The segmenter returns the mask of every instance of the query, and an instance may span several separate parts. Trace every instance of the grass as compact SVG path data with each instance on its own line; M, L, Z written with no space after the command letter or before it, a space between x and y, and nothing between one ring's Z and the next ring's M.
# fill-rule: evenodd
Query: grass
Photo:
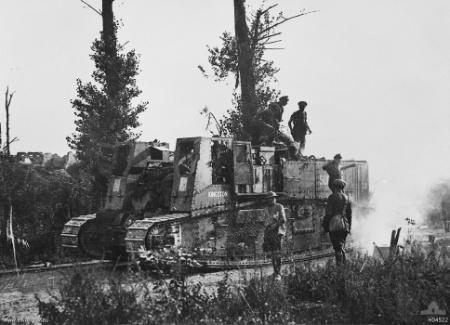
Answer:
M358 323L363 324L420 323L424 321L417 315L433 301L437 302L441 309L450 310L450 274L448 264L443 261L446 251L435 248L426 253L418 246L413 246L410 253L384 263L366 256L356 256L343 266L336 266L332 260L319 267L312 264L298 264L291 267L286 273L282 282L277 282L257 271L251 276L242 272L238 282L227 273L213 288L204 287L201 283L188 286L186 277L176 280L150 279L144 271L124 274L110 273L99 274L92 270L79 270L61 285L60 294L49 302L39 302L42 321L54 324L326 324Z

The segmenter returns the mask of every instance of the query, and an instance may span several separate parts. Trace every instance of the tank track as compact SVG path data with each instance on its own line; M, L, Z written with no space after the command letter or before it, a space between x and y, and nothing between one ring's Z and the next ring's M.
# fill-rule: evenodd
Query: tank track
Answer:
M80 235L81 227L89 221L95 219L96 214L91 214L87 215L83 215L70 219L70 221L65 224L63 230L61 234L62 246L65 248L73 250L77 250L81 248L80 241Z
M203 217L210 217L206 214L201 217L194 218L188 213L180 213L178 214L172 214L138 220L134 224L128 228L125 240L127 253L132 257L137 256L139 252L143 249L149 250L150 246L148 239L154 230L171 224L178 224L186 220L199 219ZM270 258L258 259L232 260L210 259L204 257L196 259L201 262L203 267L220 270L225 269L252 268L257 267L271 265L272 263ZM314 249L291 254L282 258L282 263L287 264L307 261L325 258L334 256L334 250L330 247L323 249ZM345 251L352 251L357 247L354 245L348 245Z
M189 213L181 213L177 214L172 214L154 217L135 221L131 226L127 228L127 231L125 239L127 253L131 256L134 256L139 250L142 247L147 249L146 243L147 237L151 228L155 225L161 226L166 224L175 222L179 222L191 216Z
M65 224L61 235L62 245L64 248L79 252L80 251L93 258L100 259L115 259L119 257L116 250L112 248L108 239L108 234L100 231L99 230L97 225L96 214L90 214L88 215L82 215L78 217L72 218L69 222Z

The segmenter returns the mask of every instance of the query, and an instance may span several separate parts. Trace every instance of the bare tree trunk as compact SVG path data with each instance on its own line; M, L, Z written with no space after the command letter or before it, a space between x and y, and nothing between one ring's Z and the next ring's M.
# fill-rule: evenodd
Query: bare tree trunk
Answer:
M10 105L14 92L10 94L9 93L9 88L8 86L5 95L5 100L6 120L6 136L5 153L8 157L10 154L10 143L11 143L10 139L9 130L10 130L9 125L9 109Z
M234 0L235 24L235 33L237 42L238 54L238 63L240 79L242 104L243 120L242 120L245 131L249 133L251 132L250 124L252 117L256 114L257 110L255 91L256 85L253 68L253 60L251 46L251 42L248 25L247 24L246 17L245 0Z
M107 59L110 64L108 66L106 70L106 78L109 98L114 98L117 93L117 88L118 78L116 69L114 69L113 64L117 55L117 50L116 41L117 43L116 32L113 10L113 0L102 0L102 10L103 32L102 34L105 45L105 51Z
M396 257L398 254L398 242L401 229L400 227L397 231L397 232L394 230L392 230L391 237L389 254L388 259L392 259Z

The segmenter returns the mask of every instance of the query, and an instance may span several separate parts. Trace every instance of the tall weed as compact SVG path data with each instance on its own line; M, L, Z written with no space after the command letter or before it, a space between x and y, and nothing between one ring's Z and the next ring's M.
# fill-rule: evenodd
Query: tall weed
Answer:
M420 323L419 313L433 301L437 302L441 309L448 310L450 305L450 274L448 265L443 262L442 252L433 251L426 253L418 246L413 246L411 252L386 262L360 255L337 267L331 259L321 266L311 263L303 263L292 267L281 282L264 275L262 269L250 275L242 271L238 277L225 272L222 280L211 287L205 287L200 283L189 285L186 277L169 280L150 278L145 272L111 273L99 274L93 271L79 270L61 285L60 294L47 303L40 301L40 312L42 320L54 324L274 324L375 323Z
M355 323L389 323L393 322L408 323L420 322L419 312L427 308L428 304L433 301L437 302L441 309L447 310L450 305L450 275L448 267L432 252L426 254L417 247L413 247L411 254L399 256L395 260L384 262L364 256L358 256L344 265L336 266L330 262L324 267L298 268L295 273L288 277L288 293L300 300L320 301L333 305L339 306L340 311L344 314L346 322Z

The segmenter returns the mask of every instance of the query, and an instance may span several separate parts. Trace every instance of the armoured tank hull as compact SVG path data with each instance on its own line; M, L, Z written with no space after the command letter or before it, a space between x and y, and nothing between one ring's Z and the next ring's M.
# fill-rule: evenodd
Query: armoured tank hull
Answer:
M260 203L251 202L238 205L235 209L215 213L206 210L204 215L193 216L189 213L178 213L159 216L136 221L132 226L128 228L125 240L127 253L131 256L135 256L144 249L166 257L171 254L175 255L180 251L195 256L202 266L212 269L241 268L268 265L272 262L263 250L264 234L264 210ZM290 263L311 258L333 256L334 252L328 239L321 231L321 223L325 208L326 202L321 200L290 199L286 198L278 200L285 208L287 220L286 229L286 234L283 238L282 247L283 263Z
M143 151L132 149L128 159L128 165L119 157L117 149L113 161L122 161L122 169L113 164L114 176L110 180L106 207L108 211L71 220L64 229L63 240L65 246L78 247L91 256L108 258L126 254L132 258L138 256L142 250L161 256L173 256L180 253L191 254L204 266L211 268L225 268L242 267L271 264L263 248L266 199L267 191L275 191L278 195L277 201L284 206L287 218L286 231L282 244L282 253L284 262L292 262L309 258L334 255L327 235L321 232L322 219L325 214L327 197L331 194L328 184L328 174L322 169L327 160L311 157L307 159L290 158L286 150L269 147L252 148L249 142L235 141L231 138L211 138L197 137L178 139L169 175L167 166L146 166L140 171L152 177L140 177L137 173ZM363 211L369 201L368 166L366 161L343 161L342 165L353 165L341 174L347 182L346 192L359 211ZM131 193L140 193L143 199L137 200Z

